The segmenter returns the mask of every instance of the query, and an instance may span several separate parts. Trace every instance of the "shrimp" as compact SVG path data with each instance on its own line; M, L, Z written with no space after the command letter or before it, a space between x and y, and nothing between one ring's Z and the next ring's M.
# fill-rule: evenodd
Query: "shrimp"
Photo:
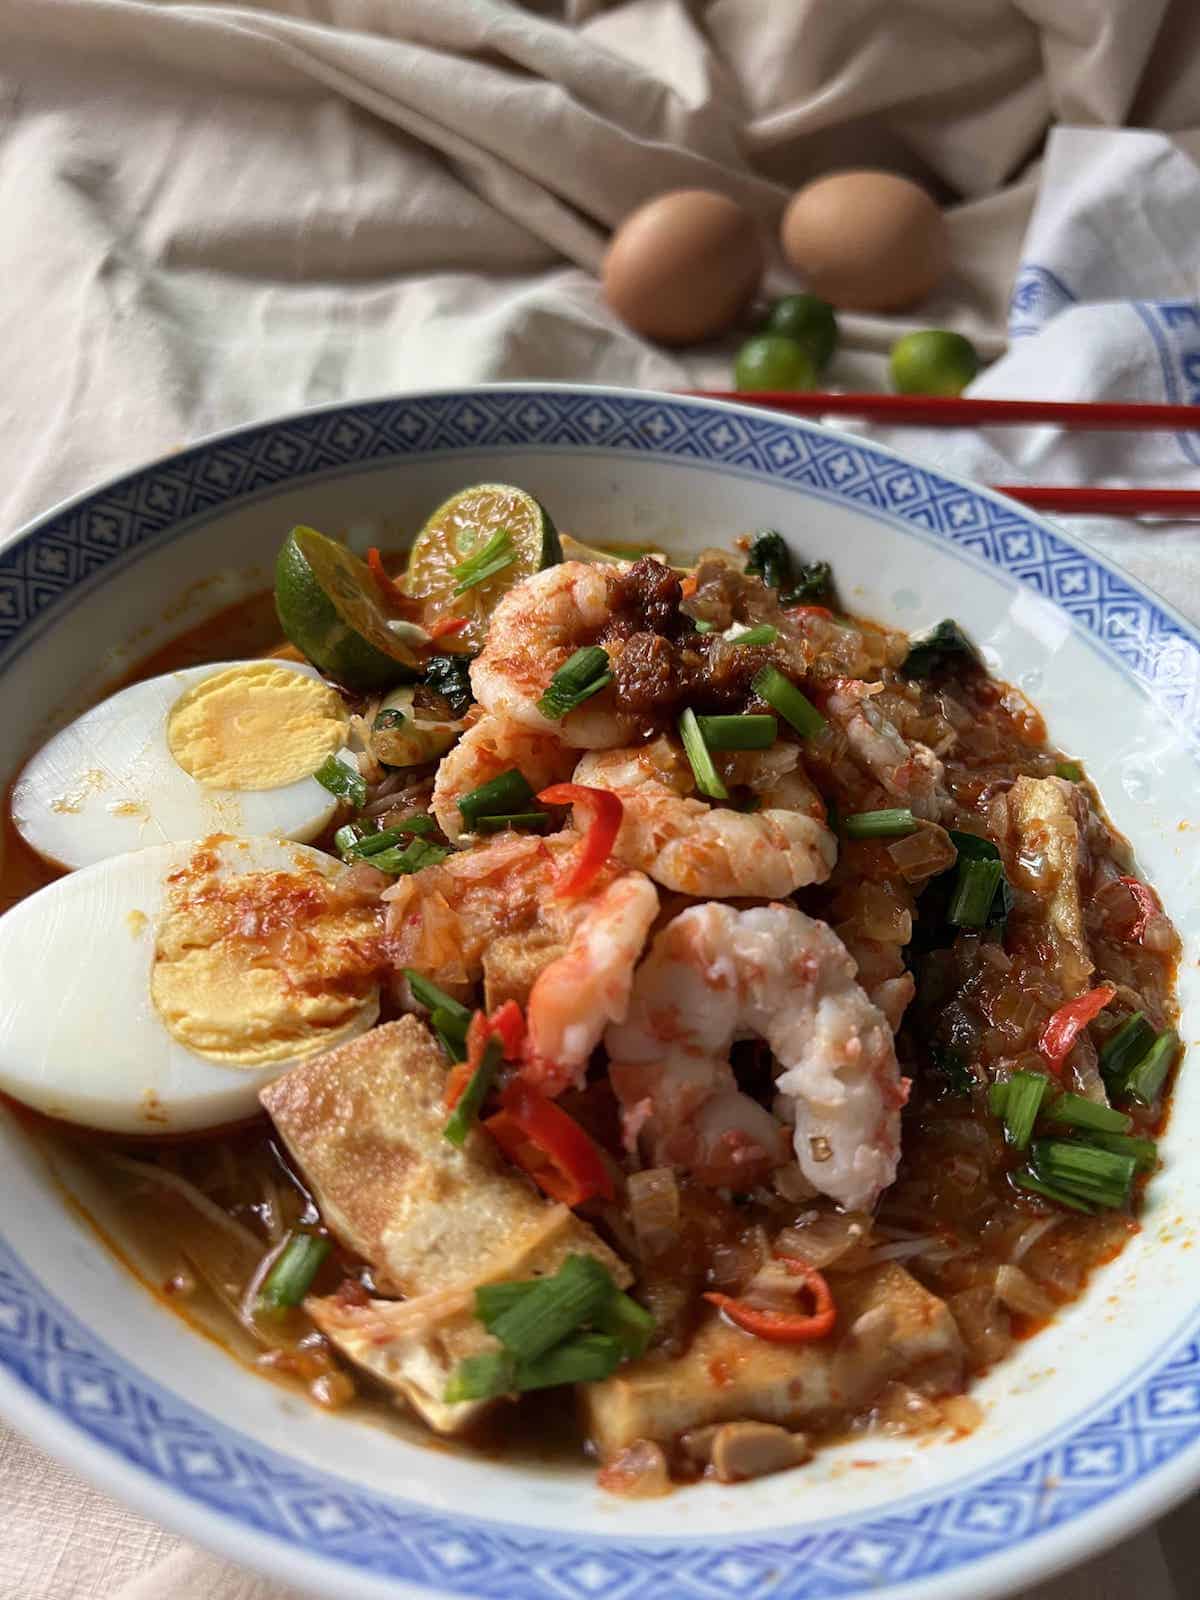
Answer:
M887 1020L855 980L855 963L829 926L781 904L740 910L711 902L686 909L659 932L636 974L626 1020L605 1032L611 1082L622 1106L626 1141L647 1140L653 1161L679 1163L707 1183L746 1189L784 1162L783 1123L793 1123L793 1150L805 1179L848 1209L869 1209L894 1178L900 1150L900 1109L907 1097ZM750 1032L766 1040L780 1066L774 1116L737 1087L728 1058L733 1040Z
M646 876L609 863L582 897L566 899L555 896L555 883L578 840L572 831L542 839L511 835L484 846L454 854L444 862L397 881L382 894L387 907L385 937L388 954L398 968L410 965L434 982L461 992L484 976L489 1009L506 997L525 1003L527 1030L523 1075L547 1093L556 1094L572 1083L581 1083L590 1057L607 1025L624 1017L635 967L658 910L658 893Z
M537 705L555 672L581 647L595 643L612 617L608 579L603 569L580 561L567 561L540 571L513 587L493 612L484 649L471 665L470 676L476 697L485 710L502 715L536 734L558 736L569 746L581 749L606 749L626 743L636 731L636 717L615 707L611 688L601 691L559 721L547 718Z
M502 716L486 714L467 730L438 766L430 806L444 834L456 843L466 829L458 804L460 797L503 773L516 767L535 791L569 777L577 755L554 734L540 734Z
M949 801L944 786L944 765L931 749L919 742L907 743L892 723L871 701L883 688L882 684L839 678L826 698L825 709L830 718L841 727L857 760L888 794L907 805L917 817L936 820L943 814Z
M798 888L827 880L836 860L836 839L826 824L823 802L800 770L770 773L761 792L762 809L752 814L711 806L691 796L691 771L677 746L664 737L638 748L588 753L575 769L575 783L614 790L622 799L625 814L613 851L617 859L648 874L664 888L705 898L748 897L779 898Z

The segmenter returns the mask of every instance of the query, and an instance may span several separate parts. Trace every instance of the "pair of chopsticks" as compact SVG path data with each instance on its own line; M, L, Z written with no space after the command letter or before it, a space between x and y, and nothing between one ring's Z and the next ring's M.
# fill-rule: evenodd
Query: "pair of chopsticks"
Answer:
M705 390L688 392L701 397L749 403L801 416L847 416L897 425L944 427L977 427L1043 425L1075 430L1200 431L1200 405L962 399L875 393L813 393ZM1200 516L1200 490L1140 487L1118 488L995 484L991 487L1036 510L1126 516Z

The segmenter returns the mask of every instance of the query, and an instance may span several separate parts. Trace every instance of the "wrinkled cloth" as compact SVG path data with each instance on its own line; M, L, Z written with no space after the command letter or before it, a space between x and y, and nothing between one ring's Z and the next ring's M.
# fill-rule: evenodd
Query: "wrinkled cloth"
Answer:
M930 186L948 208L953 269L937 294L907 317L844 315L833 387L883 387L888 346L906 329L937 324L963 330L993 364L972 389L979 394L1190 400L1200 379L1195 246L1200 220L1200 8L1191 0L527 0L250 0L245 5L140 3L136 0L0 0L0 539L60 498L210 431L316 403L492 379L565 379L664 387L727 386L738 335L688 352L667 352L638 340L606 310L594 276L610 230L631 207L668 187L715 186L743 200L771 238L790 189L833 167L868 164L905 172ZM284 1600L283 1590L203 1555L92 1490L10 1433L0 1430L0 1600ZM1200 482L1192 440L994 430L987 435L875 432L877 437L984 480ZM1028 1592L1029 1600L1183 1600L1195 1587L1194 1512L1186 1508L1087 1567ZM1197 538L1188 527L1086 522L1084 535L1198 617ZM774 258L765 292L798 286Z

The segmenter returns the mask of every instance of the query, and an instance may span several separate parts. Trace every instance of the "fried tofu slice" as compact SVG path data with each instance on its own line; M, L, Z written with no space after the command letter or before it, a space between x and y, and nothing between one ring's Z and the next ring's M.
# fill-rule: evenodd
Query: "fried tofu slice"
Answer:
M963 1354L960 1336L948 1307L896 1263L887 1263L835 1286L840 1330L820 1343L787 1345L754 1338L715 1313L702 1323L688 1350L681 1358L650 1354L601 1383L580 1386L579 1395L586 1431L602 1461L610 1461L639 1438L667 1444L689 1430L739 1420L751 1420L796 1429L845 1409L866 1405L886 1382L922 1368L942 1374L948 1392L960 1387Z
M486 1008L489 1014L510 998L524 1009L537 979L548 966L566 954L568 946L564 943L527 934L502 934L491 942L482 957Z
M1016 831L1017 880L1045 897L1047 927L1055 954L1056 975L1070 996L1082 992L1094 967L1088 948L1084 923L1081 887L1084 845L1075 786L1059 778L1034 779L1023 775L1015 780L1009 795L1010 815Z
M570 1254L593 1254L623 1288L632 1278L628 1268L590 1228L563 1205L548 1201L506 1163L487 1134L474 1130L460 1150L444 1138L446 1061L426 1026L409 1015L303 1063L264 1089L259 1096L311 1188L327 1223L346 1245L370 1263L380 1290L405 1300L373 1299L365 1306L343 1303L338 1297L310 1298L305 1307L325 1333L352 1359L404 1395L437 1431L457 1431L475 1418L479 1405L444 1406L445 1379L460 1359L494 1345L473 1314L473 1290L481 1283L515 1280L554 1272Z

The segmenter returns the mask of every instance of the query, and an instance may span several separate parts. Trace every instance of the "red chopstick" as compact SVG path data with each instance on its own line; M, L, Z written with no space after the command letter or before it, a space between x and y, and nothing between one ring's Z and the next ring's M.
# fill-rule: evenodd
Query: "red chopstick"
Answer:
M1200 406L1142 403L1038 401L971 399L873 393L838 393L700 390L687 392L696 396L751 404L803 416L842 415L895 424L939 427L1045 425L1078 430L1200 430ZM1122 488L999 484L991 487L1034 509L1054 512L1132 517L1150 515L1200 519L1200 490L1142 487Z

